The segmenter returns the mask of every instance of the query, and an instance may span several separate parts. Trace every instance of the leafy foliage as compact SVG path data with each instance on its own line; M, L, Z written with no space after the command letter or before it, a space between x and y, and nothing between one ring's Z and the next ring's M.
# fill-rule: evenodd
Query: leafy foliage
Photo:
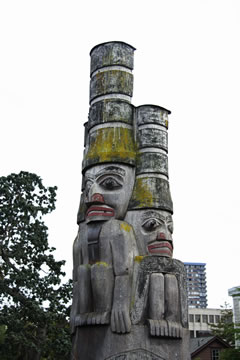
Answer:
M66 275L62 270L65 261L55 261L53 254L55 248L48 246L48 229L41 218L55 209L56 187L45 188L39 176L26 172L19 173L0 178L0 297L0 326L6 329L0 350L0 358L7 360L20 359L65 359L69 358L70 345L68 320L69 314L69 302L71 295L71 282L63 284L61 279Z
M221 318L219 323L215 325L216 324L211 324L211 329L214 335L216 335L220 337L228 343L228 344L233 346L235 343L235 339L240 339L240 328L238 328L234 325L232 317L232 310L233 309L229 308L229 305L225 303L225 304L222 308L221 314Z
M239 327L239 324L234 324L232 317L232 310L229 306L229 305L225 303L225 304L222 308L221 315L221 319L219 323L215 325L216 324L211 324L211 329L214 335L216 335L220 337L224 340L230 345L234 347L235 341L240 339L240 328L235 326L238 325ZM221 350L221 355L220 359L223 360L240 360L240 353L239 349L230 348L222 351Z
M238 349L234 349L232 348L230 349L226 349L221 351L220 356L220 360L240 360L240 351Z

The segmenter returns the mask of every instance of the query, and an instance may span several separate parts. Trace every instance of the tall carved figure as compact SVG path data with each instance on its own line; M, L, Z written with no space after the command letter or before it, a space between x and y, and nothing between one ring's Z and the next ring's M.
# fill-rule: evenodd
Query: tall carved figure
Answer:
M78 233L73 246L73 300L71 313L72 351L72 359L93 360L116 360L139 359L190 360L188 346L187 312L184 267L180 261L172 259L173 247L172 233L173 229L172 214L173 210L168 181L167 146L168 110L157 106L147 105L135 107L131 104L133 85L133 47L123 42L108 42L94 47L91 52L90 108L88 121L85 125L85 147L82 167L83 181L78 217Z

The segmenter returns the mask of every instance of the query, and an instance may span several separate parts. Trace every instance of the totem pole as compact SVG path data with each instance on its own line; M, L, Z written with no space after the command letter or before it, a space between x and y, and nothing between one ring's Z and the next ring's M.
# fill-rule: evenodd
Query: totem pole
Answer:
M187 306L184 265L179 261L172 258L173 248L173 224L172 217L173 209L168 180L167 135L169 111L158 106L146 105L135 107L131 104L133 85L133 61L134 47L122 42L109 42L95 46L91 52L90 109L88 121L85 125L85 138L82 171L82 191L77 220L79 228L73 247L73 300L71 313L72 359L93 360L124 360L133 359L190 360Z

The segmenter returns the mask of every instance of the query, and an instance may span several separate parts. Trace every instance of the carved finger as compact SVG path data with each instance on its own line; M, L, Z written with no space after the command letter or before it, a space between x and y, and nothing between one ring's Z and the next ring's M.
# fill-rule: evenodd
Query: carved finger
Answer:
M100 324L101 322L101 321L103 314L102 313L98 313L97 315L96 313L96 324Z
M154 321L153 320L149 320L150 326L150 331L152 336L155 336L155 328Z
M116 328L115 315L115 311L112 311L111 318L111 330L114 332L116 332Z
M180 326L177 322L177 336L179 339L180 335Z
M169 336L169 329L168 322L166 321L164 321L165 325L165 336Z
M123 315L124 322L125 332L130 332L131 326L131 322L129 316L127 312L124 312Z
M160 335L162 336L166 336L165 335L166 330L164 321L161 321L160 331Z
M121 311L118 312L119 328L119 333L125 333L125 329L123 316L123 312Z
M93 313L92 320L92 324L95 325L96 323L97 314L95 313Z
M161 328L160 330L161 326L160 328L160 322L158 320L154 320L155 326L155 332L156 336L160 336L160 334Z
M114 311L114 320L115 328L115 332L119 333L119 325L118 312L116 311Z
M179 337L182 338L183 336L183 330L181 325L180 324L179 333Z
M179 338L180 333L180 329L178 324L176 324L176 337Z
M92 313L88 313L87 318L87 324L90 325L92 324Z
M109 312L104 312L101 314L100 323L103 324L108 324L109 322L109 314L110 316Z
M87 318L88 314L81 314L80 317L80 324L81 326L86 324L87 322Z
M173 337L176 337L176 325L174 322L172 325L172 329Z
M178 323L175 323L175 335L178 339L179 335L179 327Z

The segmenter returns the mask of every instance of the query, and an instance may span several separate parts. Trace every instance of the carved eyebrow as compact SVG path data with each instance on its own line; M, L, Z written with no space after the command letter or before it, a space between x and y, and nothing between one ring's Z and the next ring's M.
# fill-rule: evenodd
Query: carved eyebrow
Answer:
M115 166L109 166L99 171L96 175L96 177L101 176L99 175L110 174L108 173L112 174L116 174L118 175L125 176L125 170L119 167Z
M90 181L94 181L94 176L89 174L84 176L86 177L85 178L84 183L85 183L90 180Z
M151 211L144 213L142 220L142 222L144 222L149 219L151 218L155 218L159 220L164 221L165 219L165 218L156 212L154 211Z

